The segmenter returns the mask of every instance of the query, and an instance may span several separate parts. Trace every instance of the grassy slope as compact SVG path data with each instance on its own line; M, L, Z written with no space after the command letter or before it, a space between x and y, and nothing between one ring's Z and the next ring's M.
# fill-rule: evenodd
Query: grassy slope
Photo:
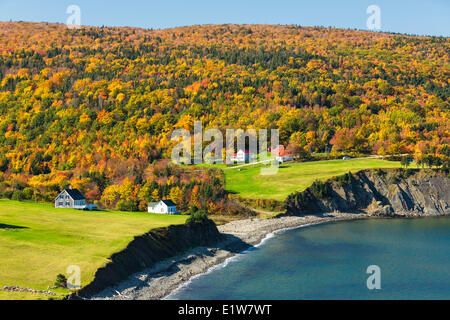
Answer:
M376 159L353 159L349 160L335 160L295 163L286 163L281 165L277 174L266 176L260 175L260 165L250 166L244 167L237 169L232 168L224 170L226 178L226 189L231 192L236 192L241 196L247 198L284 200L288 195L294 191L301 191L310 186L313 181L317 179L323 180L352 171L353 172L364 169L400 167L401 163Z
M0 200L0 286L9 285L16 285L35 289L44 290L53 285L57 274L61 273L65 274L68 265L78 265L81 269L81 285L85 285L93 279L95 271L106 263L109 256L125 247L134 236L142 234L153 228L184 223L186 217L140 213L108 212L86 212L68 209L55 209L49 204L40 204ZM0 291L0 299L44 298L48 296L24 293L11 293ZM26 227L13 229L4 225Z

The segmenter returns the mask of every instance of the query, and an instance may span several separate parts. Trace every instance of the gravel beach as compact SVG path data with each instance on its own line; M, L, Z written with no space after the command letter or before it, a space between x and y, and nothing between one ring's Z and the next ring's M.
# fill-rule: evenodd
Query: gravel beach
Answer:
M269 235L282 230L326 222L367 218L369 216L365 214L334 213L322 216L285 217L266 219L252 219L238 220L217 227L219 231L225 235L226 239L213 247L198 247L191 250L182 255L171 258L141 272L134 274L128 279L95 295L91 299L122 300L145 300L162 299L168 296L172 292L187 282L193 277L207 272L210 268L222 263L227 259L258 244Z

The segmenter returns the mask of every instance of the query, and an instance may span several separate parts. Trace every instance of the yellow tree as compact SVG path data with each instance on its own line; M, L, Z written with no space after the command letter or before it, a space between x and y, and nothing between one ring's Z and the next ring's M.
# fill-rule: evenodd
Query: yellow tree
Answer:
M183 194L181 188L177 186L171 188L169 195L169 199L173 201L175 204L180 205L182 202L182 198Z
M191 204L197 207L197 208L201 208L200 190L199 186L197 185L193 187L191 195Z
M150 200L154 202L158 201L160 198L159 194L159 190L158 189L154 189L150 197Z

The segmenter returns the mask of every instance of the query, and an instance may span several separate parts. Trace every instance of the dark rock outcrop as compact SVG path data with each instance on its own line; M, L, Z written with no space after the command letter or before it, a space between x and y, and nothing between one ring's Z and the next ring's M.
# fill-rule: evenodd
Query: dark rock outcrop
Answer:
M223 240L223 236L218 230L214 222L209 219L201 223L197 223L181 225L172 225L167 227L155 229L141 236L137 236L128 244L126 248L110 257L111 261L102 268L98 269L92 282L78 291L77 295L71 295L67 299L76 299L80 297L87 297L97 293L106 288L127 279L131 275L142 270L153 266L157 263L169 258L176 256L194 247L201 246L209 246Z
M322 214L332 212L359 212L382 216L415 215L450 215L450 179L444 172L436 170L393 169L364 170L353 174L348 174L331 179L323 183L316 183L305 191L291 194L286 200L287 215Z

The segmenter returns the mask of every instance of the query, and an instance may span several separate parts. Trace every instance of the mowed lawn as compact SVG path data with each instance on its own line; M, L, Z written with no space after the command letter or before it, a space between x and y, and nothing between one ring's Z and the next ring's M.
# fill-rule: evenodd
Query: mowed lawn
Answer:
M224 170L226 181L226 190L236 193L245 198L262 199L273 199L282 201L291 193L295 191L302 191L311 185L313 181L318 179L323 181L335 176L344 174L350 171L353 172L364 169L383 168L395 168L401 166L399 162L370 158L363 158L359 159L317 161L297 163L288 163L281 164L277 174L273 175L260 175L261 165L250 166L246 166L239 168L229 168Z
M136 235L140 235L154 228L166 226L172 224L181 224L185 222L187 216L105 211L95 211L91 212L66 209L55 209L49 204L0 200L0 287L6 286L15 286L26 287L41 290L46 290L48 286L52 287L58 273L66 274L67 266L76 265L81 268L81 286L85 285L92 281L96 270L106 264L110 255L123 249ZM0 291L0 299L44 299L52 296L26 293L13 293ZM69 292L64 290L55 290L60 295Z

